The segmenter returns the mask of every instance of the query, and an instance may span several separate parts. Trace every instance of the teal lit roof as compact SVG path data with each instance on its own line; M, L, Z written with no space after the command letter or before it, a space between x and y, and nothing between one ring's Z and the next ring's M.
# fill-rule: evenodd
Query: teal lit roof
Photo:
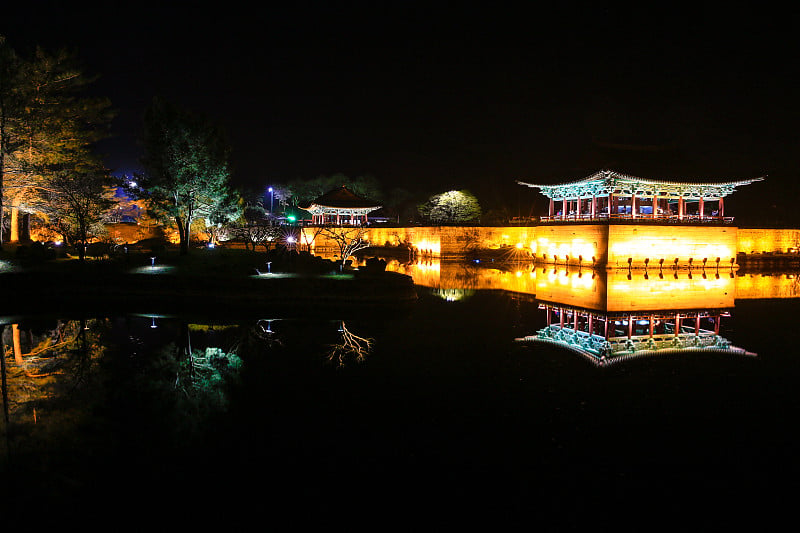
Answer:
M686 181L647 179L624 174L609 170L601 170L583 179L564 183L549 185L528 183L517 180L517 184L540 189L541 193L550 198L571 198L608 195L615 192L645 196L659 195L692 198L722 198L733 193L737 187L750 184L765 179L761 177L737 180L715 181Z

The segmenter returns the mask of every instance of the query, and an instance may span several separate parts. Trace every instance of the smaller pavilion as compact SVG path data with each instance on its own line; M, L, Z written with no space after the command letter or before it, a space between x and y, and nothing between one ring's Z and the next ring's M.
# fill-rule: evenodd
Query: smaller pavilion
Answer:
M312 225L324 225L328 224L339 225L366 225L368 220L368 213L383 207L375 202L360 196L349 190L344 185L324 194L306 205L298 206L312 214Z
M550 199L548 216L540 218L542 222L572 221L602 221L625 220L672 222L731 223L734 218L724 216L724 198L734 192L736 187L763 180L761 177L734 181L706 182L685 182L644 179L603 169L581 180L553 185L540 185L517 181L518 184L538 189Z

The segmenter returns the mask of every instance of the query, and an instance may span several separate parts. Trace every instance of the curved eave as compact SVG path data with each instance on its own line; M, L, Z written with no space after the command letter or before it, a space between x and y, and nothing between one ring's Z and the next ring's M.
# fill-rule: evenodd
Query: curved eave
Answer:
M693 181L659 180L640 178L611 171L600 171L584 179L558 184L536 184L515 180L518 184L533 188L537 188L544 194L551 197L559 197L564 195L553 195L554 192L562 192L572 189L609 189L614 187L635 189L643 186L647 188L660 187L682 190L696 190L708 189L719 193L725 190L724 196L733 192L736 187L745 185L764 180L765 176L745 179L713 182Z
M381 208L383 206L332 206L313 203L306 207L298 206L301 209L308 211L312 211L322 209L327 209L345 211L373 211Z

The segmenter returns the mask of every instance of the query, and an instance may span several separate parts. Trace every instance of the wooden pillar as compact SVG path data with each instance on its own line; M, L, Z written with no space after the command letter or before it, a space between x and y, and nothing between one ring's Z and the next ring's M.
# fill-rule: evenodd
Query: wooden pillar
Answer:
M700 196L699 203L699 214L701 219L703 218L704 214L704 199L701 197Z
M632 218L636 218L636 197L635 193L631 193L631 214Z
M695 336L699 335L700 323L700 318L699 314L698 314L695 321Z
M677 337L679 336L681 324L681 318L680 314L676 314L675 325L675 332L674 336Z
M566 219L567 215L568 210L567 212L568 203L566 197L562 199L562 220Z
M649 334L650 338L652 338L654 334L654 324L653 315L650 315L649 318Z
M573 311L573 327L574 331L578 331L578 313L577 311Z
M719 200L719 205L718 209L719 213L719 217L724 217L724 199L721 197Z
M588 316L588 331L590 336L593 335L593 316L594 315L590 314Z
M654 193L653 197L652 214L652 218L658 218L658 198L657 193Z
M559 325L562 330L564 326L564 310L565 309L561 308L559 310Z
M596 196L593 194L591 201L591 218L594 219L596 218Z
M582 211L581 210L581 203L582 205L581 198L579 197L577 197L576 202L576 218L579 219Z
M552 218L554 214L554 199L551 197L549 200L549 209L548 216Z
M628 338L630 339L632 336L633 329L633 325L634 319L633 321L633 316L629 315L628 318Z
M679 219L681 219L682 220L684 216L685 204L683 196L679 196L678 207L678 213Z

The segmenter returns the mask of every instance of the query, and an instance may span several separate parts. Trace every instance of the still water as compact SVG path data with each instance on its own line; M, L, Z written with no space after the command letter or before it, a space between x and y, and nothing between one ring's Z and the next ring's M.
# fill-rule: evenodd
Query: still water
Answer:
M310 518L379 519L376 529L401 522L455 525L487 515L498 521L515 515L530 524L563 529L631 521L649 529L672 521L697 530L724 523L768 525L794 497L798 466L795 433L800 407L797 396L800 361L796 354L800 289L794 273L734 274L729 271L627 272L605 274L521 265L514 270L464 263L390 264L388 268L413 275L420 298L409 310L355 310L337 315L282 316L280 308L239 316L234 308L166 314L156 302L148 313L69 311L14 317L12 306L0 310L4 355L2 441L3 509L72 509L90 504L94 513L124 513L136 520L182 509L181 520L223 518L232 522L257 515L300 522Z

